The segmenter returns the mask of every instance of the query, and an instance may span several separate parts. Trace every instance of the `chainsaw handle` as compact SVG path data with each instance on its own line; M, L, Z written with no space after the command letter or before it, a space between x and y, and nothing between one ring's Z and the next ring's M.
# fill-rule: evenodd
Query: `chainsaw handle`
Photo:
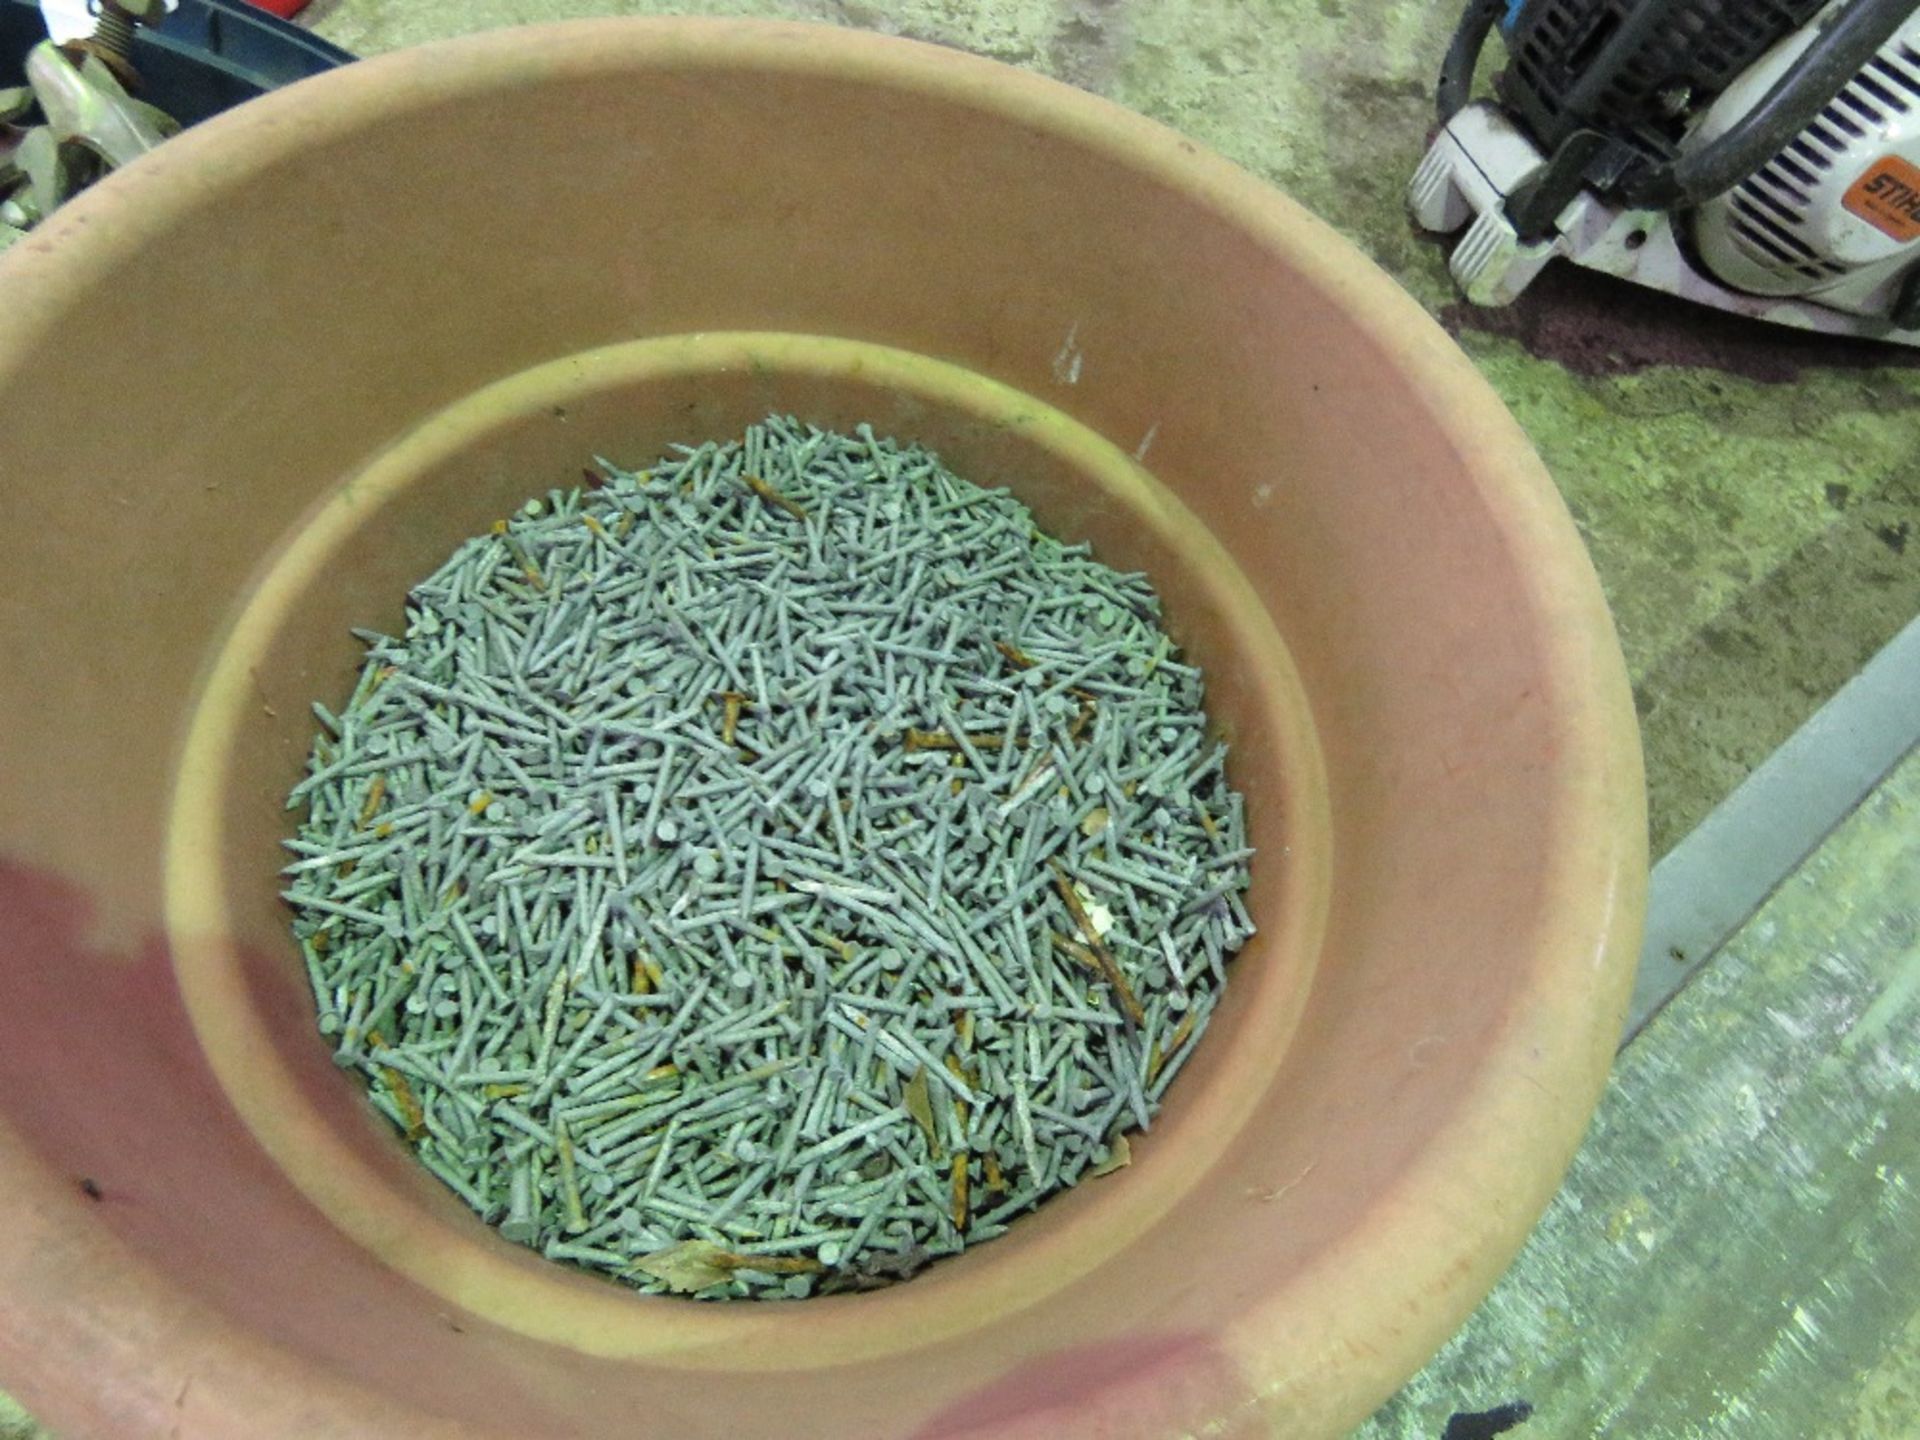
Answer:
M1469 0L1441 65L1436 97L1439 124L1444 127L1468 102L1474 73L1487 37L1501 15L1507 8L1507 0Z

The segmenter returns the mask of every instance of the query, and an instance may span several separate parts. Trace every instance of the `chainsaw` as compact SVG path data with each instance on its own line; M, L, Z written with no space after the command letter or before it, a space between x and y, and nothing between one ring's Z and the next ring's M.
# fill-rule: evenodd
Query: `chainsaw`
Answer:
M1468 301L1489 307L1510 304L1555 257L1716 308L1802 328L1920 346L1920 0L1470 0L1443 62L1438 89L1439 125L1409 189L1413 217L1427 231L1461 234L1450 255L1450 271ZM1507 55L1490 100L1470 100L1476 66L1496 30Z

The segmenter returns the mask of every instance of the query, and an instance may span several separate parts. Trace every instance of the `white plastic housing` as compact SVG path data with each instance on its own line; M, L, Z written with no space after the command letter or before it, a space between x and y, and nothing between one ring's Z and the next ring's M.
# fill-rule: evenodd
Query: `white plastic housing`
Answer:
M1756 294L1819 296L1823 303L1862 314L1885 314L1906 265L1920 259L1920 15L1917 11L1807 128L1747 181L1699 208L1692 236L1703 261L1725 283ZM1710 141L1734 125L1798 59L1817 34L1818 20L1775 46L1720 96L1686 143L1689 150Z

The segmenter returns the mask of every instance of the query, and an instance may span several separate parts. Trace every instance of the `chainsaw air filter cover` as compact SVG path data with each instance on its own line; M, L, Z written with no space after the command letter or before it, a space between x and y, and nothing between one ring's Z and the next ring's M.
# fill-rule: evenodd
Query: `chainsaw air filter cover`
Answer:
M1920 249L1920 12L1916 12L1796 138L1740 185L1700 207L1693 235L1702 259L1725 282L1758 295L1820 295L1824 302L1861 313L1884 313L1887 290ZM1686 145L1706 144L1735 124L1796 61L1813 38L1810 28L1780 44L1722 94Z

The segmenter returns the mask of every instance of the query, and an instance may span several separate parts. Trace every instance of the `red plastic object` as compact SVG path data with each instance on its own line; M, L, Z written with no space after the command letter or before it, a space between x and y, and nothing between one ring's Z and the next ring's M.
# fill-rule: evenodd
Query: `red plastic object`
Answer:
M305 8L310 0L248 0L254 6L284 19L289 19Z

